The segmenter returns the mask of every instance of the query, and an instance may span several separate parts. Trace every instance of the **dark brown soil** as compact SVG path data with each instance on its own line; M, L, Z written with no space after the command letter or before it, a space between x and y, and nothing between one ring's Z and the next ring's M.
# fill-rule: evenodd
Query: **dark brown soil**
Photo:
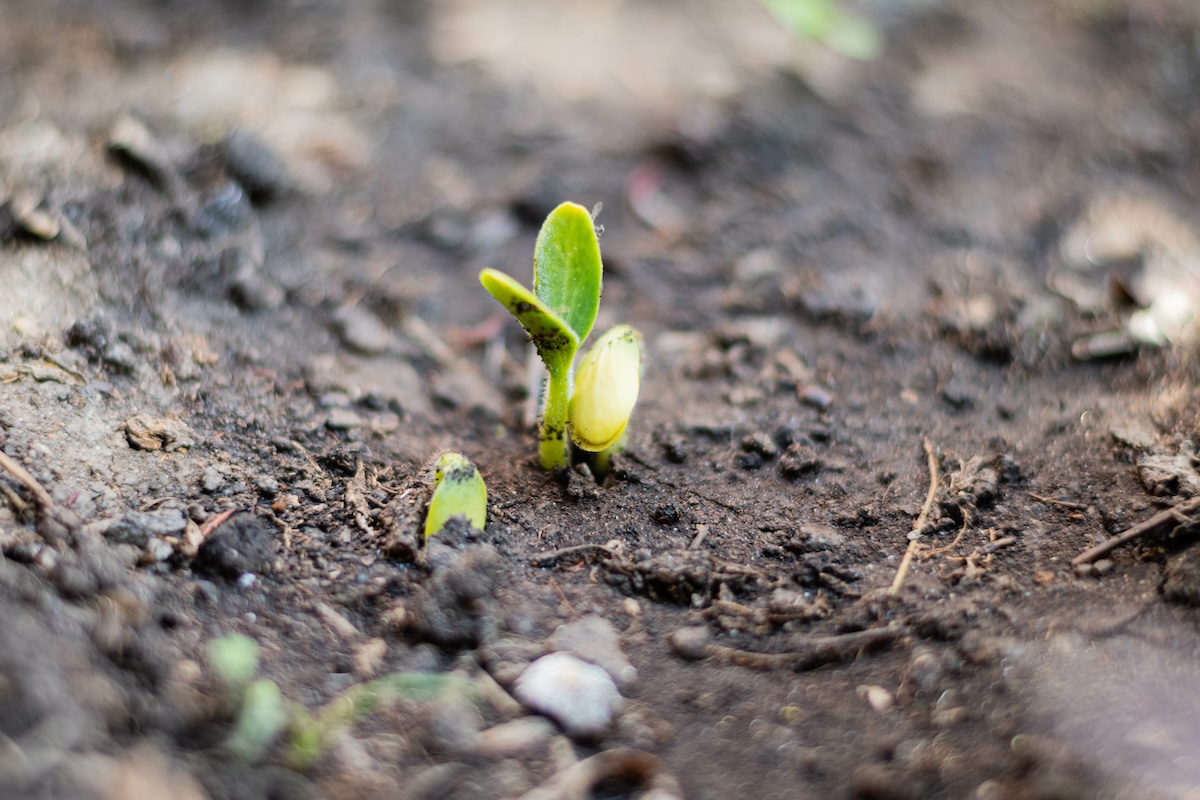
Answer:
M0 5L0 375L0 559L0 795L16 798L582 797L795 798L1186 798L1200 791L1200 573L1190 518L1182 516L1086 565L1076 555L1198 492L1196 325L1165 348L1139 347L1124 327L1158 274L1194 305L1200 252L1200 15L1189 1L876 3L888 48L879 61L857 65L783 35L755 3L704 2L142 3L7 0ZM476 282L487 265L527 278L537 226L553 206L603 201L605 292L598 329L626 321L643 332L648 362L628 447L603 487L582 470L544 473L536 465L522 333ZM260 645L259 675L309 712L378 676L420 672L440 691L405 691L339 725L310 767L289 769L287 731L258 759L229 753L239 699L212 669L208 643L235 631ZM625 702L603 734L565 736L509 695L526 664L563 645L583 624L589 659L615 672ZM486 531L454 530L424 548L415 534L436 453L462 450L486 478L490 501ZM598 752L594 791L561 786ZM925 511L910 568L893 591L913 526Z

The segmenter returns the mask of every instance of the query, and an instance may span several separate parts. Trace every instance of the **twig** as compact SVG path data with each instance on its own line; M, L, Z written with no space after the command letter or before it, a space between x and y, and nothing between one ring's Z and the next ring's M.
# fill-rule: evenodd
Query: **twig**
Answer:
M924 558L928 558L948 552L956 547L961 541L970 524L969 512L964 512L964 521L963 525L953 541L947 545L929 552L923 555Z
M21 465L2 451L0 451L0 466L29 491L40 506L45 507L50 507L54 505L54 500L47 490Z
M712 658L722 663L767 670L786 669L805 671L829 664L850 660L863 651L892 642L909 632L905 625L892 624L887 627L852 632L838 635L796 637L788 642L786 652L774 653L762 653L709 643L705 641L689 641L688 630L677 631L669 637L670 644L677 654L692 660Z
M978 550L980 555L988 555L1002 548L1016 543L1017 539L1013 536L1007 536L990 542Z
M206 539L213 531L234 514L236 508L230 508L216 515L205 522L200 528L201 539Z
M1069 510L1078 511L1087 511L1089 507L1087 504L1081 503L1058 500L1054 498L1039 495L1031 492L1029 496L1034 499L1041 502L1061 507Z
M1160 512L1142 522L1135 525L1119 535L1109 539L1081 553L1072 560L1072 565L1077 565L1090 563L1113 550L1153 531L1166 523L1173 521L1185 524L1196 523L1188 515L1200 510L1200 494Z
M69 539L81 534L86 536L88 532L81 517L70 509L58 505L48 491L22 465L0 450L0 468L7 472L32 495L39 511L39 533L42 537L55 544L60 544Z
M923 442L930 476L929 488L924 504L915 524L909 535L909 543L905 553L889 591L890 596L896 596L910 568L912 560L919 546L919 536L924 527L934 501L940 480L939 469L934 448L927 436Z
M531 564L536 567L547 566L566 559L586 560L589 556L599 556L614 559L619 558L619 554L611 548L602 545L584 544L541 553L531 557Z

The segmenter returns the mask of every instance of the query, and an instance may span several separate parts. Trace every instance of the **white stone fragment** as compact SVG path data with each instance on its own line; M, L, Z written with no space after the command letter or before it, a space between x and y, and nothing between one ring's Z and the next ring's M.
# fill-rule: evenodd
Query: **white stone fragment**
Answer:
M556 721L570 737L582 739L594 738L606 732L621 701L621 696L613 680L605 670L566 653L554 653L538 659L525 669L514 685L513 694L525 706Z

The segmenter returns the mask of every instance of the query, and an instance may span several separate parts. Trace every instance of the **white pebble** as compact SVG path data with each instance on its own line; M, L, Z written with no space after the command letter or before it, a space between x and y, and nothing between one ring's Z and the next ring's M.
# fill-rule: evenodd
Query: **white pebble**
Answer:
M554 653L538 659L525 670L515 684L513 693L518 700L527 707L556 721L571 738L594 738L604 733L611 723L614 712L621 701L621 696L613 680L605 670L565 653Z

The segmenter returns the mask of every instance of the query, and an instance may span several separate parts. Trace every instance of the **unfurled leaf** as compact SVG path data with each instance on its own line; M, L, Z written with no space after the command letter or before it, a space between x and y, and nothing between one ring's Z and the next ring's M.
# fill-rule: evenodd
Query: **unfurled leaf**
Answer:
M462 515L470 525L481 530L486 526L487 493L484 482L478 471L465 456L458 453L446 453L439 457L435 465L434 482L435 486L426 520L425 533L427 538L439 533L452 518Z
M640 387L641 357L640 336L631 326L619 325L607 331L586 354L577 371L575 389L568 412L568 423L571 442L580 449L592 452L607 450L616 444L625 430L637 401Z
M260 760L286 723L288 711L279 688L271 679L261 679L247 686L243 705L240 711L231 736L225 743L226 749L240 759L248 763L253 763Z
M509 275L494 269L484 269L480 275L480 282L494 298L509 310L527 332L550 374L567 374L581 339L565 320L536 296Z
M241 692L249 683L257 669L258 659L258 647L254 640L242 634L231 633L209 643L208 660L227 687L236 692Z
M568 324L580 342L584 341L592 330L599 307L602 283L602 264L598 239L591 214L583 206L565 201L552 211L541 227L536 243L534 261L534 292L541 301Z

